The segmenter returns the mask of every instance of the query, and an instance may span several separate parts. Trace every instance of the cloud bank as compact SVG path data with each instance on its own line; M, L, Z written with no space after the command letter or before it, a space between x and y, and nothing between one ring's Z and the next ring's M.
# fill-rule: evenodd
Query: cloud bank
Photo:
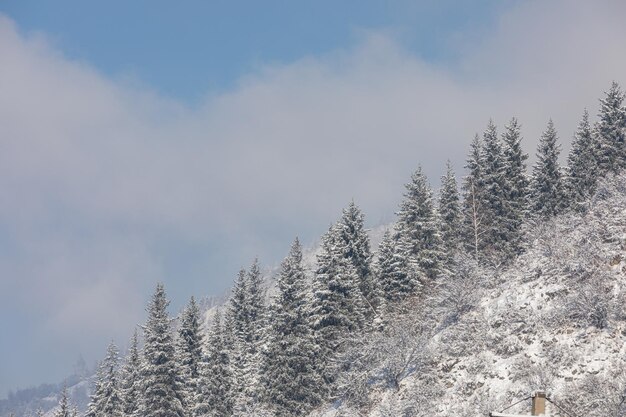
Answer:
M258 255L262 262L275 263L282 257L296 234L309 243L322 233L352 198L364 209L371 225L391 220L411 172L421 163L436 187L446 159L451 159L460 175L470 139L492 119L501 126L515 115L522 122L526 148L531 154L548 120L552 116L566 149L584 107L595 113L599 96L614 79L626 85L625 2L567 2L521 1L503 12L492 29L458 34L450 39L450 61L425 62L391 36L366 31L352 48L263 68L241 80L233 91L209 96L198 106L190 107L148 90L105 77L87 63L69 60L41 34L22 33L8 17L0 17L0 289L0 324L10 332L0 340L0 375L4 375L0 390L64 376L80 351L90 360L100 357L111 337L123 344L133 326L143 320L144 303L156 280L165 282L178 307L189 296L223 292L239 267Z

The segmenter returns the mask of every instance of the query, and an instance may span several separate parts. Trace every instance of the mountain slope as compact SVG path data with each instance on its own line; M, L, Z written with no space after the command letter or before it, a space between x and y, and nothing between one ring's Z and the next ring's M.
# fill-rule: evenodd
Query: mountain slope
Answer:
M461 258L455 272L429 289L430 295L414 301L390 324L383 337L355 341L355 348L344 358L351 363L351 371L344 376L343 393L347 400L316 413L320 415L425 416L475 416L501 410L537 390L545 390L553 401L576 415L596 416L626 416L626 390L626 176L609 178L603 182L585 214L569 214L529 227L527 231L526 251L507 268L481 267ZM529 414L529 399L506 411ZM551 405L550 415L566 415Z

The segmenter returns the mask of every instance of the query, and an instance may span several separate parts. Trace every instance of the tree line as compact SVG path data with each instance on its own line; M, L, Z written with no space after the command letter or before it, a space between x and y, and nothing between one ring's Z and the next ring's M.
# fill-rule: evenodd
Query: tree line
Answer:
M137 331L132 337L127 354L122 358L115 344L111 343L98 369L86 417L193 417L247 415L300 416L342 395L339 386L346 362L338 359L359 336L380 334L398 314L407 314L400 309L405 301L424 293L430 286L453 273L459 255L493 267L507 264L523 251L525 227L568 211L584 211L600 177L620 172L626 165L626 110L620 86L614 82L601 100L598 118L593 124L586 109L583 113L564 167L559 166L560 147L556 127L550 119L537 147L536 161L528 173L527 156L522 149L521 124L513 117L500 134L491 120L483 133L472 140L460 189L452 165L448 162L436 197L420 167L410 178L394 224L385 232L376 252L372 250L362 211L353 201L344 209L339 220L323 235L315 269L310 272L303 263L301 243L296 238L280 267L272 297L268 297L258 260L237 275L228 304L216 312L207 331L203 328L204 317L193 297L178 318L177 329L167 311L168 302L163 285L158 284L147 309L148 319L142 329L142 343ZM56 417L71 417L65 395Z

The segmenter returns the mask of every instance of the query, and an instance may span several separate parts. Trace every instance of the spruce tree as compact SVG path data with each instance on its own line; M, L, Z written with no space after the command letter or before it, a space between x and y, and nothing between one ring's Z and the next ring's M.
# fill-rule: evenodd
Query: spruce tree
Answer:
M111 342L108 347L106 356L100 364L97 374L97 378L93 393L90 398L87 415L90 417L119 417L124 416L123 403L118 374L119 370L119 354L115 344Z
M115 344L111 342L107 350L107 354L102 364L104 371L104 379L101 387L102 393L99 416L106 417L119 417L123 416L123 407L122 398L120 390L119 373L119 352Z
M377 285L372 269L372 255L370 247L370 240L364 225L364 215L358 206L353 201L342 211L342 216L337 225L337 230L339 243L344 250L343 256L351 263L355 269L358 276L358 285L365 302L366 302L366 315L370 320L375 313L375 310L380 302L380 290Z
M123 414L127 417L139 417L139 405L141 402L141 359L138 342L138 335L136 329L131 339L129 348L122 371L121 378L121 391Z
M219 309L217 310L213 319L206 346L206 353L200 367L200 389L195 400L194 416L202 416L219 417L232 415L234 406L233 383L233 376L231 370L231 360L229 353L227 338Z
M144 355L142 375L143 400L142 413L143 417L185 417L185 395L184 388L180 382L170 318L167 312L168 301L162 284L158 284L148 307L148 319L144 329Z
M438 206L439 212L439 228L443 246L449 268L455 253L459 249L461 234L461 219L460 202L457 182L449 159L446 164L446 172L441 178L441 186L439 194L439 202Z
M407 257L413 269L410 273L417 275L423 274L427 277L433 279L441 273L441 264L443 255L441 238L437 226L438 222L432 199L432 192L420 167L412 174L411 181L406 186L405 198L401 204L396 225L396 234L395 238L402 241L401 245L407 250Z
M503 140L504 178L506 182L506 194L507 210L505 213L506 239L506 249L510 255L515 255L521 253L522 231L522 226L525 220L528 216L529 186L526 163L528 156L523 150L521 144L521 137L520 126L516 118L512 118L509 124L505 126L505 131L503 135Z
M230 301L227 319L228 325L232 334L232 343L231 352L235 394L235 407L238 412L244 412L256 401L258 381L259 355L259 350L263 340L265 328L265 293L263 288L261 272L256 259L248 272L241 270L236 281Z
M247 286L246 273L245 269L241 269L234 284L229 302L228 309L226 316L227 336L231 338L227 346L229 347L231 360L231 368L233 380L233 393L235 400L235 405L238 409L245 401L245 394L244 390L247 365L248 361L246 349L246 339L249 332L248 324L249 326L247 307Z
M203 354L202 350L203 342L203 336L201 327L202 319L194 297L191 297L190 301L182 313L178 333L176 351L180 378L185 389L187 407L190 412L195 408L194 402L199 389L199 369Z
M486 130L483 135L482 180L483 190L482 199L482 205L484 212L483 240L485 253L491 259L498 260L502 257L508 241L508 231L507 218L510 209L508 205L508 185L506 181L505 164L501 143L494 123L490 120Z
M104 367L101 361L97 367L95 378L94 380L89 402L87 406L86 417L97 417L101 416L104 381L105 378Z
M317 268L313 282L313 305L312 318L316 330L322 337L330 352L334 351L338 343L346 336L355 331L362 329L365 322L365 314L366 304L359 287L359 278L358 273L352 262L344 256L347 250L343 241L340 237L340 225L333 225L322 238L321 248L317 258Z
M558 162L560 147L557 143L557 133L554 127L552 120L550 120L546 130L543 134L538 146L537 157L537 161L533 167L531 194L532 202L533 214L540 218L548 218L558 214L562 211L565 201L564 190L561 172Z
M68 387L64 386L59 401L58 408L54 411L53 417L71 417L72 412L70 408L67 388Z
M598 168L596 158L596 152L598 145L590 125L588 112L585 109L572 143L572 147L568 156L568 163L566 181L566 185L568 205L575 210L581 210L585 201L595 192L596 185L598 178Z
M486 220L485 210L483 206L484 202L483 159L482 144L478 135L476 134L474 139L470 146L470 151L465 168L468 170L468 174L464 179L462 188L464 196L463 203L463 225L462 230L463 240L466 250L470 253L478 260L485 246L484 239Z
M265 352L262 375L263 393L264 400L274 411L276 416L284 416L303 415L321 403L324 383L316 366L320 356L309 320L310 309L307 292L306 278L302 262L301 246L296 238L287 257L282 263L277 282L277 293L273 299L270 329L267 348Z
M415 293L420 284L416 276L413 275L406 255L407 251L400 247L401 241L395 240L389 230L386 230L379 245L377 263L377 271L379 279L379 284L388 306L391 303L401 301Z
M598 157L597 161L601 173L612 172L617 172L626 166L626 109L624 106L624 101L625 95L617 83L613 82L609 90L604 98L600 100L600 104L599 121L596 127L599 142Z
M255 259L248 271L246 276L247 282L247 307L248 333L246 336L246 341L247 373L245 390L248 401L257 402L259 383L259 372L261 364L261 350L266 337L267 323L267 308L265 300L265 290L263 284L263 277L259 266L258 259Z

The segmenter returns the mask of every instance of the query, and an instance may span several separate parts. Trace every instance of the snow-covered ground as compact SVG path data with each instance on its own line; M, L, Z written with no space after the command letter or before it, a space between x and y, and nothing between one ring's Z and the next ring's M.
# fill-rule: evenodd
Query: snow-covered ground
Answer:
M506 269L485 268L476 279L467 281L468 291L454 293L467 298L472 308L454 322L436 329L423 348L429 364L416 366L401 381L398 389L382 386L370 390L369 401L360 406L338 403L321 411L319 415L426 416L484 416L493 411L499 411L538 390L544 390L553 401L576 415L595 416L626 416L626 409L623 405L626 388L626 182L622 176L605 182L585 215L571 214L529 228L526 252ZM530 399L506 411L513 413L530 414ZM548 415L566 416L556 408L548 403Z

